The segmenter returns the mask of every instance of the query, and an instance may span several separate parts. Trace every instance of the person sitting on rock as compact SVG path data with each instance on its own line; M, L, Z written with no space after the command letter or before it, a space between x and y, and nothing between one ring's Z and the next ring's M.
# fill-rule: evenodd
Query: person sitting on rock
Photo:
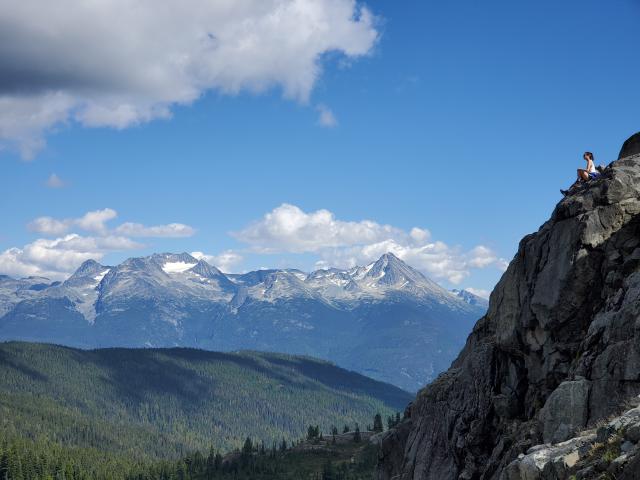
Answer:
M577 178L575 182L566 190L560 190L563 195L568 195L571 190L582 183L590 180L599 178L602 175L597 170L594 163L594 158L593 153L587 151L583 154L583 158L587 163L587 169L577 169Z

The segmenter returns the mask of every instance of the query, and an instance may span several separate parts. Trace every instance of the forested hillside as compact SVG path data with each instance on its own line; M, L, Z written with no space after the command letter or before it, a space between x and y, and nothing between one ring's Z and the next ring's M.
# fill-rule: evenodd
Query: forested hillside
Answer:
M225 354L187 349L110 349L86 351L57 346L11 342L0 345L0 428L5 442L23 439L32 443L49 445L53 448L80 449L90 465L92 457L110 455L110 459L127 457L127 461L176 459L196 450L207 451L212 447L222 452L241 447L247 437L269 445L303 437L309 424L318 424L326 432L333 425L369 424L377 411L386 416L404 407L411 397L400 389L339 368L329 363L303 357L249 352Z

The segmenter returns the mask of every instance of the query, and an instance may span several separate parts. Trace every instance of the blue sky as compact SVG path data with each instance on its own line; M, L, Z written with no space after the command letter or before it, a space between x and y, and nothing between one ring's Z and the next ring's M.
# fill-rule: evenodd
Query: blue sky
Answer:
M43 272L64 274L90 252L98 252L104 264L157 251L202 252L231 271L275 266L304 268L369 261L387 246L445 286L490 290L515 252L521 236L536 230L548 217L559 198L559 188L570 185L584 150L594 151L597 164L614 160L623 141L640 128L635 111L640 102L638 61L640 1L491 2L369 1L354 7L349 0L326 0L329 9L343 2L357 14L349 20L367 23L360 31L338 39L310 51L320 67L305 84L297 80L308 71L294 68L281 76L266 71L242 84L247 74L242 65L234 64L240 83L211 83L172 102L160 93L165 111L129 122L88 115L73 117L80 107L73 103L62 117L17 131L12 110L0 111L1 166L0 272L15 275ZM0 82L0 101L32 96L38 107L51 99L45 95L60 90L71 98L82 96L72 82L43 74L36 87L24 90ZM118 216L88 228L80 220L86 213L109 208ZM50 242L75 233L93 245L61 247ZM34 77L50 69L46 61L26 53L20 65L34 63ZM18 25L13 41L20 42L20 22L28 13L0 12L0 18ZM64 224L56 230L27 225L43 215ZM292 64L276 43L274 57L283 72ZM146 107L149 93L132 87L126 99L136 98ZM60 45L59 55L74 57L74 41ZM11 68L17 56L1 53L0 68ZM172 223L182 224L187 230L150 229ZM127 222L139 224L137 229L116 229ZM376 17L363 20L362 5ZM300 229L281 231L292 220ZM300 51L294 49L290 59L299 59ZM322 35L342 35L329 30Z

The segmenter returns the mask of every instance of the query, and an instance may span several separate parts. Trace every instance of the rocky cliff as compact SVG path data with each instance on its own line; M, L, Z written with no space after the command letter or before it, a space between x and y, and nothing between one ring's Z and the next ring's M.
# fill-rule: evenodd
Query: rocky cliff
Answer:
M402 423L382 437L377 474L379 480L517 479L566 478L575 473L568 463L562 473L550 473L545 461L537 462L531 470L529 455L587 434L578 433L624 411L626 401L640 393L640 155L627 149L621 151L624 156L607 167L602 178L562 200L539 231L522 239L518 252L492 294L488 313L478 321L461 354L448 370L420 392L407 409ZM596 441L570 449L582 459L592 454ZM633 462L622 462L619 469L633 468ZM582 472L578 478L601 478Z

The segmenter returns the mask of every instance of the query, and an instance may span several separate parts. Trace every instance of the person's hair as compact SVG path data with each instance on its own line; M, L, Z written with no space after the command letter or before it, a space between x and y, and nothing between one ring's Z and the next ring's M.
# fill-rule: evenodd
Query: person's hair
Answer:
M583 155L583 157L589 157L593 162L594 158L593 153L588 151L586 151Z

